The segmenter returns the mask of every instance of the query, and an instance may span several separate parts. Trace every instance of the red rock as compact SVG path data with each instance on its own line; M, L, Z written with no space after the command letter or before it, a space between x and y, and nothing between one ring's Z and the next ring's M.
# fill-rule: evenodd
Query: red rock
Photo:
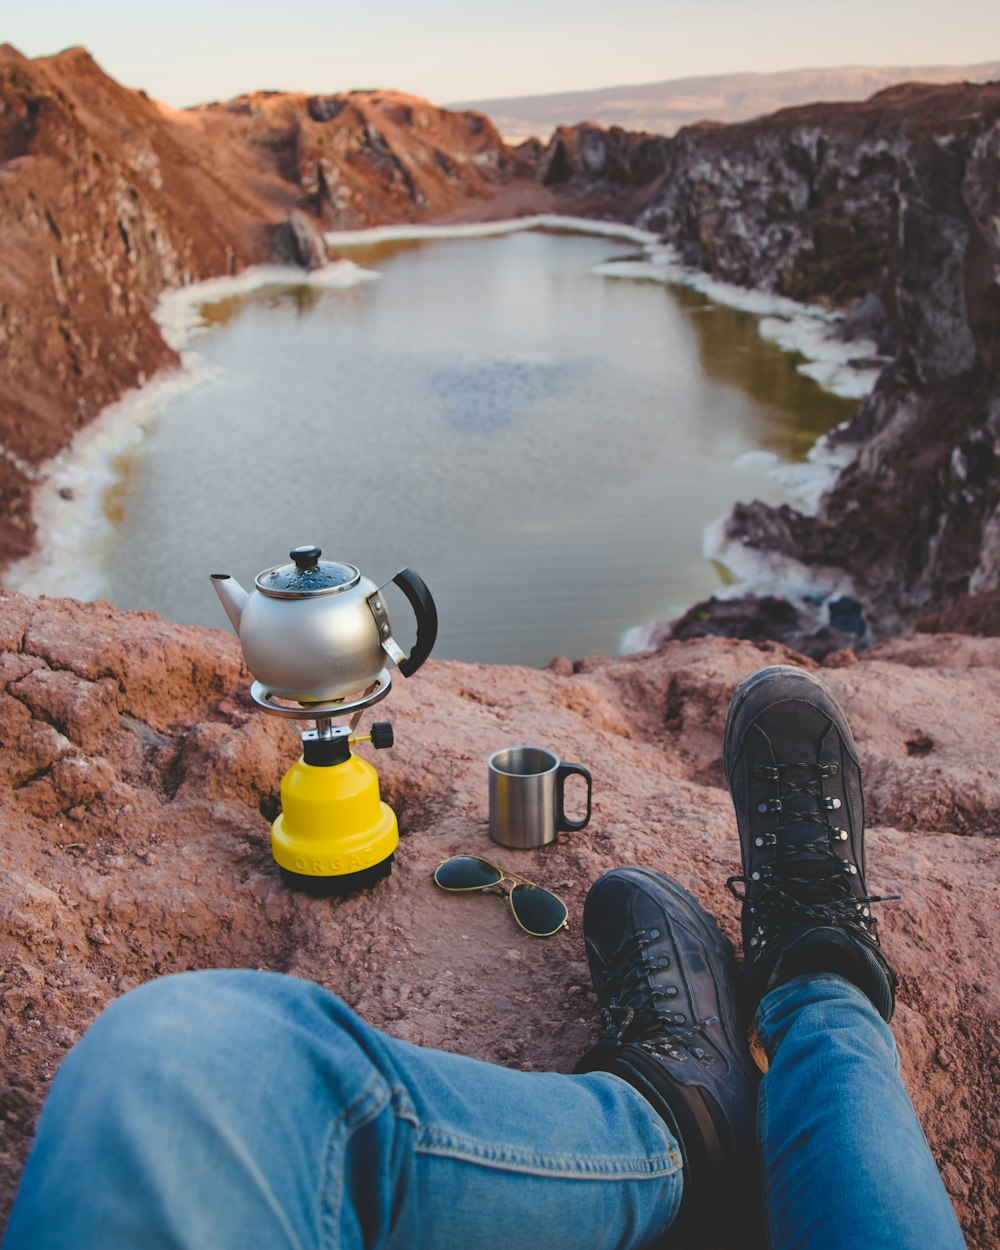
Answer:
M251 708L237 642L225 633L172 625L153 616L0 592L0 751L11 786L1 792L3 893L0 899L0 1018L6 1038L0 1075L0 1177L9 1201L49 1077L68 1046L112 997L151 977L179 969L233 965L270 968L314 978L395 1036L525 1068L569 1071L597 1026L579 927L583 899L590 882L610 866L633 862L666 871L690 888L738 941L737 910L724 882L738 867L738 849L721 767L721 737L728 700L738 680L760 665L798 659L780 646L711 638L669 643L653 654L535 670L431 661L411 681L398 681L378 714L394 722L396 746L373 757L402 832L393 874L374 889L341 901L315 900L285 891L271 861L268 831L281 774L299 751L291 729ZM869 881L874 891L903 893L903 901L882 907L883 944L903 979L895 1026L906 1082L973 1247L998 1247L994 1171L1000 987L992 974L998 909L997 835L1000 806L1000 639L924 635L885 643L822 674L851 716L867 771ZM591 826L564 843L532 853L500 850L487 837L486 757L511 742L534 741L589 766L595 778ZM447 897L430 882L434 865L458 850L486 854L564 895L571 909L571 932L544 943L522 934L498 899Z

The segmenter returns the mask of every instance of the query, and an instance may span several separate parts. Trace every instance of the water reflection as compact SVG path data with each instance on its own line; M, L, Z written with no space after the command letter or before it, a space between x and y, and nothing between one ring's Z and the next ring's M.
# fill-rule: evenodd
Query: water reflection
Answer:
M818 438L854 412L857 404L822 389L815 381L796 370L805 357L785 351L759 334L759 317L712 301L695 289L678 285L670 290L678 306L684 310L697 340L700 361L707 377L721 384L737 388L755 402L760 421L757 436L760 446L790 461L801 461ZM796 421L788 421L790 411L798 415Z
M197 351L219 372L214 382L178 398L132 460L113 502L118 524L101 557L107 596L126 607L155 609L175 619L223 626L207 572L224 569L248 584L260 568L282 561L291 546L312 541L381 582L407 563L424 575L438 602L441 624L436 656L541 665L555 655L614 654L624 629L681 610L719 585L722 574L702 557L702 530L741 497L781 502L785 492L750 454L764 450L788 461L802 458L819 433L852 413L855 404L829 396L795 370L795 360L758 334L756 316L717 306L690 289L601 278L591 271L622 246L593 236L528 232L487 238L387 242L343 249L352 260L379 269L380 280L341 290L290 285L206 306Z
M441 399L447 419L458 431L486 434L525 418L534 404L567 393L570 387L584 379L591 367L589 360L581 359L553 363L521 360L498 359L484 362L447 365L432 372L428 379L429 390Z
M244 311L249 301L268 308L289 307L304 315L317 305L325 294L321 288L303 283L267 287L251 295L238 295L203 304L199 308L200 320L208 327L220 327L227 324Z

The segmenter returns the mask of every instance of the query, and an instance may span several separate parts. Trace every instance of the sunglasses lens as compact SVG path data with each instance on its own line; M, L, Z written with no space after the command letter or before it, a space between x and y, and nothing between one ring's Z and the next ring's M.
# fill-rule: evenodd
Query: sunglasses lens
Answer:
M502 878L502 873L493 865L477 857L469 856L456 856L447 860L437 868L434 874L434 881L444 889L459 890L471 890L496 885Z
M523 929L535 936L548 936L553 934L567 921L568 913L566 906L559 898L543 888L534 885L518 883L511 891L510 897L511 906L516 918Z

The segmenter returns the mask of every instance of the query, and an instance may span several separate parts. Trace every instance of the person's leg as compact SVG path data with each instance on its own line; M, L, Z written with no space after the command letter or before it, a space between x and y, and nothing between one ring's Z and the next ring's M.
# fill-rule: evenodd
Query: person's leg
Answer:
M835 974L799 976L771 991L763 1000L756 1017L757 1034L770 1062L759 1092L758 1121L765 1214L770 1245L784 1249L839 1250L852 1245L870 1250L956 1250L965 1244L951 1204L899 1074L897 1053L891 1032L868 998L855 986Z
M394 1040L371 1027L320 986L276 974L231 971L182 974L143 986L110 1006L67 1057L52 1085L7 1231L4 1250L174 1250L309 1250L313 1247L462 1250L508 1245L549 1250L646 1246L671 1223L681 1200L683 1163L676 1143L645 1099L615 1077L523 1073Z
M747 1245L756 1216L755 1102L758 1077L738 1017L734 995L735 967L731 945L695 898L668 877L640 866L608 871L590 888L583 911L585 947L603 1024L599 1042L581 1058L576 1071L608 1071L636 1088L671 1128L684 1156L684 1197L670 1236L687 1244L708 1245L735 1235Z
M869 894L866 883L863 792L856 746L842 709L820 680L799 669L779 665L753 674L736 689L727 717L723 760L740 831L743 873L729 882L742 903L742 927L748 986L748 1010L770 1063L759 1094L758 1128L769 1236L774 1247L825 1250L851 1245L898 1250L948 1250L964 1244L951 1205L899 1075L895 1045L887 1025L894 1011L897 978L882 951L871 906L884 900Z

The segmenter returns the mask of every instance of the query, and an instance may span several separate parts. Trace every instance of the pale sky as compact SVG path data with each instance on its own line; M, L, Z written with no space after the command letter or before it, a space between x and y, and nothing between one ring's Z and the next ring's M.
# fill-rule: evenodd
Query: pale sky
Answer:
M8 0L0 25L0 38L29 56L46 55L75 44L85 45L113 78L178 107L262 88L326 93L365 87L394 88L429 98L436 103L592 88L706 74L848 65L970 64L1000 59L1000 0L705 0L503 0L486 6L471 0L170 0Z

